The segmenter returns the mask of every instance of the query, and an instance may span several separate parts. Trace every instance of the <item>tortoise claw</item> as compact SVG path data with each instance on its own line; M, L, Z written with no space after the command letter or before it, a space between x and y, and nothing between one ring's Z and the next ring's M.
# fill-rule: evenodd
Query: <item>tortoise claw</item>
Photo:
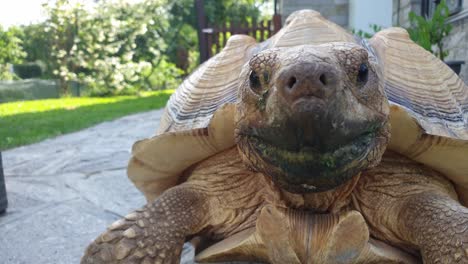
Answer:
M82 264L125 263L176 263L179 261L184 240L183 237L172 236L168 237L166 232L163 227L151 229L147 228L151 215L148 210L152 207L147 205L146 210L137 211L113 223L106 232L100 235L93 243L89 245L81 261Z

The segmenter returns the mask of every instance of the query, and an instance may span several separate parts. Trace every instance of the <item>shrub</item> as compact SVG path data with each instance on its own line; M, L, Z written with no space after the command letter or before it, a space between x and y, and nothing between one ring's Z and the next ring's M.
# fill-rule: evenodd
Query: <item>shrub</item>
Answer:
M0 26L0 80L10 80L15 79L16 76L11 72L9 64L20 63L26 55L22 47L22 42L19 37L21 34L20 28L12 27L7 30L5 30Z
M28 63L26 64L20 64L14 65L14 71L16 75L22 79L26 79L35 78L41 77L43 72L41 67L38 64L34 63Z
M382 26L375 24L370 24L369 27L372 31L373 32L366 32L362 30L355 31L357 30L353 29L352 28L352 33L355 35L359 36L359 37L364 39L368 39L372 38L374 34L382 30Z
M448 51L444 50L443 43L443 38L447 36L452 29L451 25L446 22L449 15L449 11L445 0L442 0L440 4L438 4L431 19L416 15L413 11L408 15L413 26L407 30L412 40L428 51L436 55L442 60L448 55ZM437 46L437 50L433 50L433 46Z

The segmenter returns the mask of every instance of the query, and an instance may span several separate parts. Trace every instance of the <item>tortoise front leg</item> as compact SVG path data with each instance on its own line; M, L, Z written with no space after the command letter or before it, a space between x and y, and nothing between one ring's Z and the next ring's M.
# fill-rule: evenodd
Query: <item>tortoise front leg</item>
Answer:
M385 154L380 165L363 173L352 195L356 208L362 213L369 225L371 234L378 239L385 241L402 249L420 253L425 263L468 263L468 209L457 201L457 195L451 182L445 178L439 173L423 165L410 160L400 155L391 152Z
M404 235L408 241L418 246L425 263L468 263L468 209L444 193L426 192L409 197L405 199L399 212L399 220L398 225L400 229L400 233Z
M187 236L194 234L200 231L206 221L207 209L205 196L185 185L181 185L168 190L153 202L121 219L112 224L105 233L101 234L93 243L89 245L81 261L82 264L101 263L179 263L182 248Z

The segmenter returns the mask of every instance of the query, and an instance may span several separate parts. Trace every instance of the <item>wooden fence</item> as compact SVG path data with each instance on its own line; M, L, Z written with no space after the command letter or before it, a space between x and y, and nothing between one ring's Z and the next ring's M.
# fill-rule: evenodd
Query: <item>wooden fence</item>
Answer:
M60 98L60 88L58 84L58 80L24 79L26 80L4 81L0 81L0 103L22 100L30 100L52 98ZM86 87L75 81L69 81L68 84L68 88L71 96L81 96L82 93L86 91Z
M243 34L252 36L258 41L262 41L270 37L278 31L281 27L281 15L275 14L271 20L256 22L257 21L247 24L225 24L221 26L211 26L207 24L202 0L195 0L195 6L197 11L198 23L198 35L199 39L200 61L201 63L218 53L225 45L230 36L237 34Z
M272 19L267 21L263 21L259 23L255 22L249 25L240 25L232 24L230 25L226 24L221 27L209 27L202 30L203 35L206 39L206 47L209 58L220 51L225 45L230 36L237 34L242 34L251 36L259 41L263 41L268 38L272 36L275 32Z

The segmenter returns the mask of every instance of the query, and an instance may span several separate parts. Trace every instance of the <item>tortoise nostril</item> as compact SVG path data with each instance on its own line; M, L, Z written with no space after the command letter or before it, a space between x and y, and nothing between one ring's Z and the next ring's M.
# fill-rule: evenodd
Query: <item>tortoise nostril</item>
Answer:
M321 74L319 78L320 81L323 85L327 85L327 79L325 75L326 74Z
M287 87L290 89L292 89L295 84L297 81L295 77L294 76L292 77L288 80Z

